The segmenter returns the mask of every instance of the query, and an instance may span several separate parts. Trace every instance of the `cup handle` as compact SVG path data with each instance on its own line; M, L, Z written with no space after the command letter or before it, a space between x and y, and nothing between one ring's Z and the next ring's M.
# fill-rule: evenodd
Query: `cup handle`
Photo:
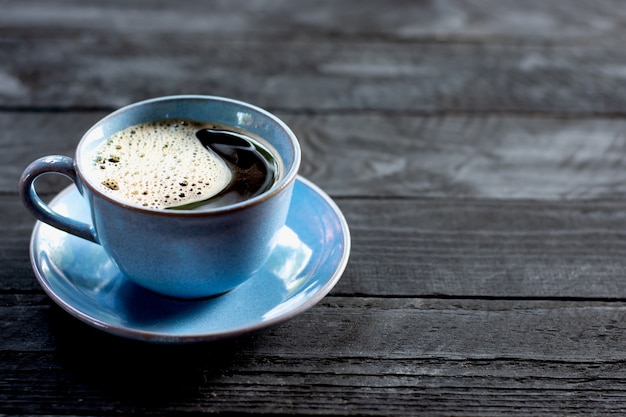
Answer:
M24 171L20 179L20 195L25 206L41 221L61 230L95 243L99 243L97 237L96 231L93 226L60 214L52 210L40 197L37 193L35 187L35 180L40 176L50 173L54 173L62 175L68 178L77 186L77 181L76 172L73 159L67 156L53 155L40 158L31 163Z

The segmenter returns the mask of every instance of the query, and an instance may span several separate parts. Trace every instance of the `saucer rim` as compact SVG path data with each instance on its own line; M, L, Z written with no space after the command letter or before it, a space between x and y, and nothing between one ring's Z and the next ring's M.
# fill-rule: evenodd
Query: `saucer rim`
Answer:
M39 284L47 295L60 307L72 316L93 327L111 334L129 339L156 343L173 344L208 342L231 339L253 334L269 329L290 320L308 310L324 298L335 286L343 274L347 266L351 250L351 239L350 230L344 215L338 206L329 195L313 182L298 174L295 181L302 184L320 197L328 205L329 209L336 217L341 227L340 237L343 242L343 250L340 258L333 272L318 289L300 304L270 319L256 322L250 325L212 332L187 335L176 335L153 331L134 329L120 325L112 324L91 315L75 307L58 294L51 286L37 265L35 250L36 240L43 222L37 221L31 234L29 249L29 256L32 269ZM51 205L73 191L74 185L70 185L54 196L49 204Z

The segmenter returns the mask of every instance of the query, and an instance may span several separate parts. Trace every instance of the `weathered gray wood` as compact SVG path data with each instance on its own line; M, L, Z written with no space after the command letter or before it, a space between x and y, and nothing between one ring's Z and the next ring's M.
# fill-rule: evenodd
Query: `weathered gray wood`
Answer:
M438 358L484 360L508 359L583 362L626 361L626 352L617 345L603 342L621 337L626 325L622 319L626 311L625 302L535 300L494 300L398 298L329 296L306 313L269 331L243 339L240 354L269 355L278 357L343 358L358 360L380 359L434 359ZM16 296L1 294L2 326L13 336L0 339L0 351L10 351L28 344L28 351L50 351L59 342L63 348L78 352L84 348L94 353L115 346L130 345L130 351L149 348L150 344L129 341L92 329L55 307L41 294ZM153 352L200 349L170 346L152 348ZM79 329L87 336L82 340L74 340L73 333ZM217 348L235 341L216 343ZM114 357L102 360L111 362L118 359Z
M107 114L103 112L35 113L7 112L0 112L0 160L0 193L13 193L17 196L19 180L23 171L31 162L40 157L55 154L73 156L75 148L83 134L100 119ZM57 175L47 175L37 182L38 188L42 193L56 193L69 184L68 180Z
M457 0L441 2L417 2L409 0L387 0L383 6L376 0L352 0L337 2L331 0L287 2L268 0L249 2L244 0L203 2L199 1L172 2L165 0L135 1L131 4L117 1L77 0L50 1L42 0L4 0L0 23L2 34L19 34L26 37L39 36L54 37L85 33L132 35L195 35L200 41L206 38L226 41L256 38L266 41L283 40L287 37L296 40L333 41L339 39L408 42L428 42L547 43L589 45L624 38L622 28L626 22L626 17L621 2L615 0L555 1L546 2L538 0L520 2L513 0Z
M23 373L8 373L13 384L4 396L5 401L0 409L10 415L31 415L42 413L49 415L113 414L134 415L161 415L165 413L183 415L246 413L277 415L373 415L426 416L529 415L543 416L564 415L607 415L624 413L624 399L619 384L620 364L603 364L594 363L575 365L564 362L538 364L532 361L395 360L371 362L371 367L364 367L362 361L339 360L322 363L290 358L283 359L249 356L234 361L226 355L215 355L204 360L218 360L221 365L204 370L191 367L154 374L154 368L147 365L132 368L136 373L122 381L106 371L90 378L86 370L64 364L60 368L50 355L41 356L24 353L20 358L22 362L34 364ZM51 377L39 383L34 391L28 379L40 374L43 366L48 366L46 374ZM547 369L554 370L544 378L536 377ZM616 389L606 390L606 383L615 384ZM104 388L94 392L91 383ZM14 360L15 354L9 354L6 361ZM303 363L311 364L304 372Z
M566 119L552 118L480 116L451 117L382 116L378 115L298 117L286 115L285 119L298 134L303 144L303 175L318 183L334 196L367 196L541 199L553 200L568 199L618 198L626 195L626 166L621 156L626 148L626 125L622 119Z
M426 199L414 200L342 199L337 201L350 225L353 245L349 265L333 293L349 296L360 295L395 297L468 297L608 299L626 299L625 273L626 267L626 233L623 227L626 222L626 212L623 201L557 202L526 202ZM39 291L28 258L28 246L34 219L14 196L0 196L0 210L8 215L3 222L0 244L0 291Z
M40 300L13 303L0 314L12 336L1 341L0 367L8 383L0 384L0 413L64 413L71 405L73 412L87 412L107 401L102 413L117 411L126 414L141 412L242 412L253 407L260 413L330 414L344 402L348 413L416 415L423 413L437 415L476 415L508 413L512 415L538 415L563 414L584 415L592 412L619 413L624 411L624 388L620 381L625 355L618 345L607 342L620 339L625 329L622 318L626 310L624 303L596 303L394 299L329 297L307 313L267 333L236 341L200 346L152 346L125 341L85 327L63 313L38 305ZM15 320L16 313L31 318L30 322L50 314L49 323L35 327L44 334L32 333L28 319ZM33 375L38 375L37 391L29 389Z
M574 119L490 116L481 117L473 116L424 117L381 115L307 116L276 112L299 136L303 149L302 175L312 180L334 197L369 197L373 196L520 199L560 200L607 198L621 198L626 196L626 162L622 156L626 149L626 122L621 119ZM21 171L35 158L50 154L72 155L82 133L107 113L103 112L0 112L0 149L2 153L0 168L0 192L16 192ZM42 192L57 192L68 183L60 178L43 178L41 188Z
M561 47L443 44L356 43L352 42L315 43L286 41L268 43L250 40L227 43L208 39L200 42L193 36L164 36L156 41L153 37L101 35L57 40L53 49L49 39L8 38L0 43L0 107L5 108L113 108L149 97L185 93L214 94L245 100L267 108L314 113L354 111L374 111L410 113L472 112L505 112L575 114L623 114L626 102L622 92L626 54L618 45L591 47Z
M372 13L377 4L297 2L293 4L225 2L209 6L201 3L141 2L120 9L117 3L54 2L8 1L0 18L0 107L5 108L113 108L148 97L184 93L218 94L243 99L268 108L312 112L381 110L387 112L429 113L452 112L598 113L623 114L626 102L622 93L625 57L622 51L624 13L615 1L596 2L490 2L478 5L470 2L423 3L397 1L385 7L385 13Z
M340 201L352 230L354 249L347 273L336 289L340 292L361 294L394 295L490 296L499 297L624 297L624 211L622 202L563 204L484 202L457 200L442 204L442 200L404 201Z

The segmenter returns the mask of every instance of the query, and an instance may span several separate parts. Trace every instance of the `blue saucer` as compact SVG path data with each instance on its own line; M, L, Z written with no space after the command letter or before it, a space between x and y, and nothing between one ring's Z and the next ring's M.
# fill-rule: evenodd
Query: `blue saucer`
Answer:
M275 326L305 311L321 300L337 283L347 264L351 244L348 226L340 210L328 196L310 181L299 176L295 185L293 199L286 225L280 232L278 244L264 268L252 278L228 293L209 299L188 301L166 298L147 291L128 280L108 258L100 246L38 222L33 230L30 249L31 262L38 281L49 296L70 314L95 327L123 337L161 343L179 343L220 340L249 334ZM87 204L73 185L60 193L49 205L57 211L88 222L89 214Z

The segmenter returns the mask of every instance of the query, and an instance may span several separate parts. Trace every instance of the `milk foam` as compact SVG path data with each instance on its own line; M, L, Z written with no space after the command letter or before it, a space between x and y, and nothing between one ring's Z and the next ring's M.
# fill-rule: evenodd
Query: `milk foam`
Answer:
M232 173L224 161L198 141L195 134L200 127L198 123L182 120L165 120L132 126L113 135L106 140L97 151L89 175L100 186L101 190L118 199L136 205L157 209L162 209L202 201L216 195L226 188L232 179Z

